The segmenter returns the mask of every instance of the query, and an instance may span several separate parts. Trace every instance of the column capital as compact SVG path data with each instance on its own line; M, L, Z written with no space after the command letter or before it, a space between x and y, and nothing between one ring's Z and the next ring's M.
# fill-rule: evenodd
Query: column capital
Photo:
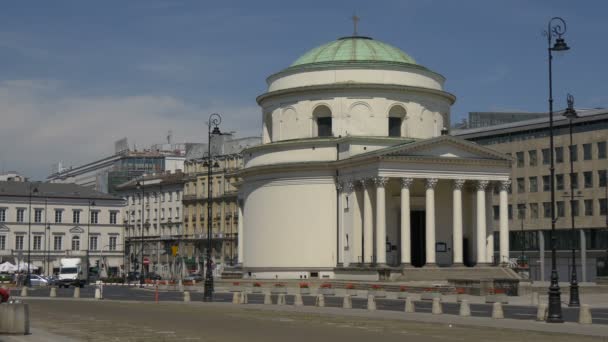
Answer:
M508 191L511 185L511 180L500 181L500 190L503 191Z
M434 189L438 182L438 179L436 178L427 178L425 183L426 189Z
M456 190L462 190L466 181L467 180L461 179L456 179L455 181L454 179L453 189Z
M406 189L410 189L413 183L413 178L401 178L401 188Z
M369 183L369 179L367 178L360 178L355 181L362 187L365 188L365 186Z
M477 191L485 191L487 189L489 182L488 180L479 180L478 182L477 180L476 187Z
M342 188L345 192L349 193L353 192L355 185L355 183L353 179L343 179L342 182Z
M336 185L336 189L338 192L342 192L344 188L344 183L340 181L338 181L334 184Z
M386 177L374 177L372 179L374 183L377 187L382 187L383 189L388 181L388 178Z

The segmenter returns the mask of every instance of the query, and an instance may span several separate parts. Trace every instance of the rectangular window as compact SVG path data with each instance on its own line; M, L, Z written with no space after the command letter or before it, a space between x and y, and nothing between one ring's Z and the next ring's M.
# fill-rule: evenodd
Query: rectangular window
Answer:
M62 221L62 212L64 211L60 210L55 210L55 223L61 223Z
M17 213L16 220L18 222L24 222L24 213L25 209L17 209Z
M23 250L24 242L24 236L22 235L19 235L15 236L15 249L18 250Z
M80 223L80 210L74 210L73 213L73 223L77 224Z
M577 145L571 145L572 146L569 146L571 162L572 161L574 162L577 161L578 157Z
M606 142L604 141L597 143L598 153L598 159L606 159L607 153L606 146Z
M53 243L54 249L55 251L59 251L62 250L62 236L54 236Z
M176 218L180 218L180 208L178 207L174 208L177 210L175 210L176 212Z
M529 166L536 166L537 164L537 151L535 150L530 150L529 152L528 150L529 160Z
M33 236L33 250L41 250L42 242L42 236L38 235L34 235L36 236Z
M165 218L165 208L161 208L161 220L164 220Z
M524 193L525 191L525 183L524 178L517 178L517 185L518 193Z
M89 214L91 214L91 224L96 224L98 223L98 219L99 213L98 211L93 211Z
M115 251L117 246L117 237L113 236L110 236L109 239L109 250L111 251Z
M511 220L512 220L513 216L513 209L511 204L509 204L507 210L508 208L508 219Z
M330 117L321 117L317 118L318 137L328 137L333 135L332 130L332 118Z
M526 204L525 203L523 204L517 204L518 215L518 219L521 220L525 219Z
M97 249L98 251L98 237L96 236L91 236L90 239L90 250L96 251Z
M35 209L34 218L34 222L39 223L43 222L42 221L42 209Z
M530 213L531 211L530 217L533 219L538 219L538 203L530 203Z
M578 189L578 174L576 173L572 174L570 174L570 178L571 186L573 189Z
M584 179L584 187L587 188L592 188L593 186L593 173L590 171L588 171L583 173Z
M592 158L592 145L590 144L583 144L584 160L591 160Z
M529 187L530 185L529 191L532 192L538 192L538 180L536 176L532 176L534 177L529 177Z
M590 200L584 200L584 204L585 216L593 216L593 200L589 199Z
M542 153L543 163L545 165L549 165L550 163L550 149L546 148L544 149L542 149Z
M556 201L557 217L565 217L565 205L564 201L558 201L557 203Z
M4 208L0 208L0 222L6 222L6 209Z
M573 216L579 216L579 202L578 200L574 200L570 202L571 204L571 212Z
M599 170L598 172L599 186L602 187L606 187L607 183L607 170ZM1 218L1 212L0 214L0 220Z
M180 197L181 195L180 191L177 191L176 194L176 201L180 201Z
M600 199L598 200L599 202L600 215L602 216L606 216L607 214L607 200L605 197L604 199Z
M6 236L2 235L0 235L0 250L5 250L6 248Z
M72 237L72 241L71 250L74 251L79 251L80 249L80 240L78 236L74 236Z
M555 150L555 159L556 163L563 163L564 158L563 147L556 147Z
M171 192L168 192L167 194L168 202L172 202L172 197L173 197Z
M546 175L548 176L542 176L543 182L543 191L548 192L546 191L550 191L551 187L550 180L550 176Z
M499 206L495 205L494 207L493 205L493 219L495 220L499 220Z
M551 218L551 203L549 202L544 202L543 204L544 218Z
M110 224L117 224L117 212L113 211L114 212L110 212Z
M389 122L388 120L389 128L389 136L392 137L400 137L401 135L401 123L402 121L400 117L389 117Z
M524 153L522 152L516 152L516 159L517 167L520 168L524 167Z
M557 174L556 177L556 189L559 190L564 190L564 175L562 174Z

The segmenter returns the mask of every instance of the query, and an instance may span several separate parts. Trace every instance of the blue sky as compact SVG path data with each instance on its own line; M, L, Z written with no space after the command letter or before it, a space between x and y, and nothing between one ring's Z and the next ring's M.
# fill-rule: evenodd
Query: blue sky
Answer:
M212 111L223 113L225 129L238 131L240 136L260 134L260 114L254 98L265 91L265 77L286 67L307 50L353 32L350 18L355 10L361 18L359 32L400 48L423 65L447 77L446 90L458 96L452 110L452 121L458 121L471 111L513 110L547 111L547 71L546 40L541 34L552 16L562 16L568 23L567 42L573 49L554 59L554 95L557 109L564 107L567 91L575 96L577 107L608 107L608 69L604 61L608 52L605 18L608 3L600 1L352 1L181 1L177 0L117 1L56 1L7 1L0 4L0 124L0 169L16 170L38 179L44 178L56 161L76 165L112 153L113 141L125 136L138 146L162 141L169 128L177 141L204 141L204 121Z

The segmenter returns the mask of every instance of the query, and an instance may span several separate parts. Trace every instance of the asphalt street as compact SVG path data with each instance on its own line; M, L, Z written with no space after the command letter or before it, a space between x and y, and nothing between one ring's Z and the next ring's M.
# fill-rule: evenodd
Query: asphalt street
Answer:
M134 287L104 286L104 299L113 300L154 301L156 296L154 290L148 288L144 289ZM536 306L503 305L504 318L528 320L536 320ZM377 298L376 302L377 310L404 311L404 300L388 299ZM472 317L491 317L492 309L492 304L470 304ZM594 308L592 312L593 324L608 324L608 308ZM174 291L158 291L158 301L183 301L183 293ZM563 307L563 319L568 322L578 322L579 308ZM442 305L444 314L459 315L459 303L443 302ZM430 313L432 304L430 301L414 301L416 312ZM341 307L343 298L335 296L325 296L325 303L326 307ZM36 297L49 297L50 288L35 288L28 292L29 296ZM354 309L365 309L367 305L367 298L359 297L352 297L352 304ZM214 302L232 302L232 293L215 293ZM248 300L249 304L263 304L264 294L248 294ZM81 291L81 298L94 298L95 286L85 286ZM57 297L73 297L74 289L57 288ZM316 297L304 295L303 300L305 306L314 306ZM191 292L191 301L203 301L203 292ZM294 295L286 295L286 305L292 305L294 301ZM19 296L19 290L15 289L11 291L11 296ZM277 295L271 296L274 304L277 300Z

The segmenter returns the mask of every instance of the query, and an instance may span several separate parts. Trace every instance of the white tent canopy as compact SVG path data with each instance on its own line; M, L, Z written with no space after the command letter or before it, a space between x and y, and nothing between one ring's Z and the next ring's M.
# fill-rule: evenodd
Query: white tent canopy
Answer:
M0 265L0 272L5 273L12 273L17 271L18 269L18 267L14 265L9 262L5 262L1 264Z
M28 267L28 263L23 261L16 266L19 271L27 271ZM32 264L29 264L29 267L30 271L34 271L38 269L38 267Z

